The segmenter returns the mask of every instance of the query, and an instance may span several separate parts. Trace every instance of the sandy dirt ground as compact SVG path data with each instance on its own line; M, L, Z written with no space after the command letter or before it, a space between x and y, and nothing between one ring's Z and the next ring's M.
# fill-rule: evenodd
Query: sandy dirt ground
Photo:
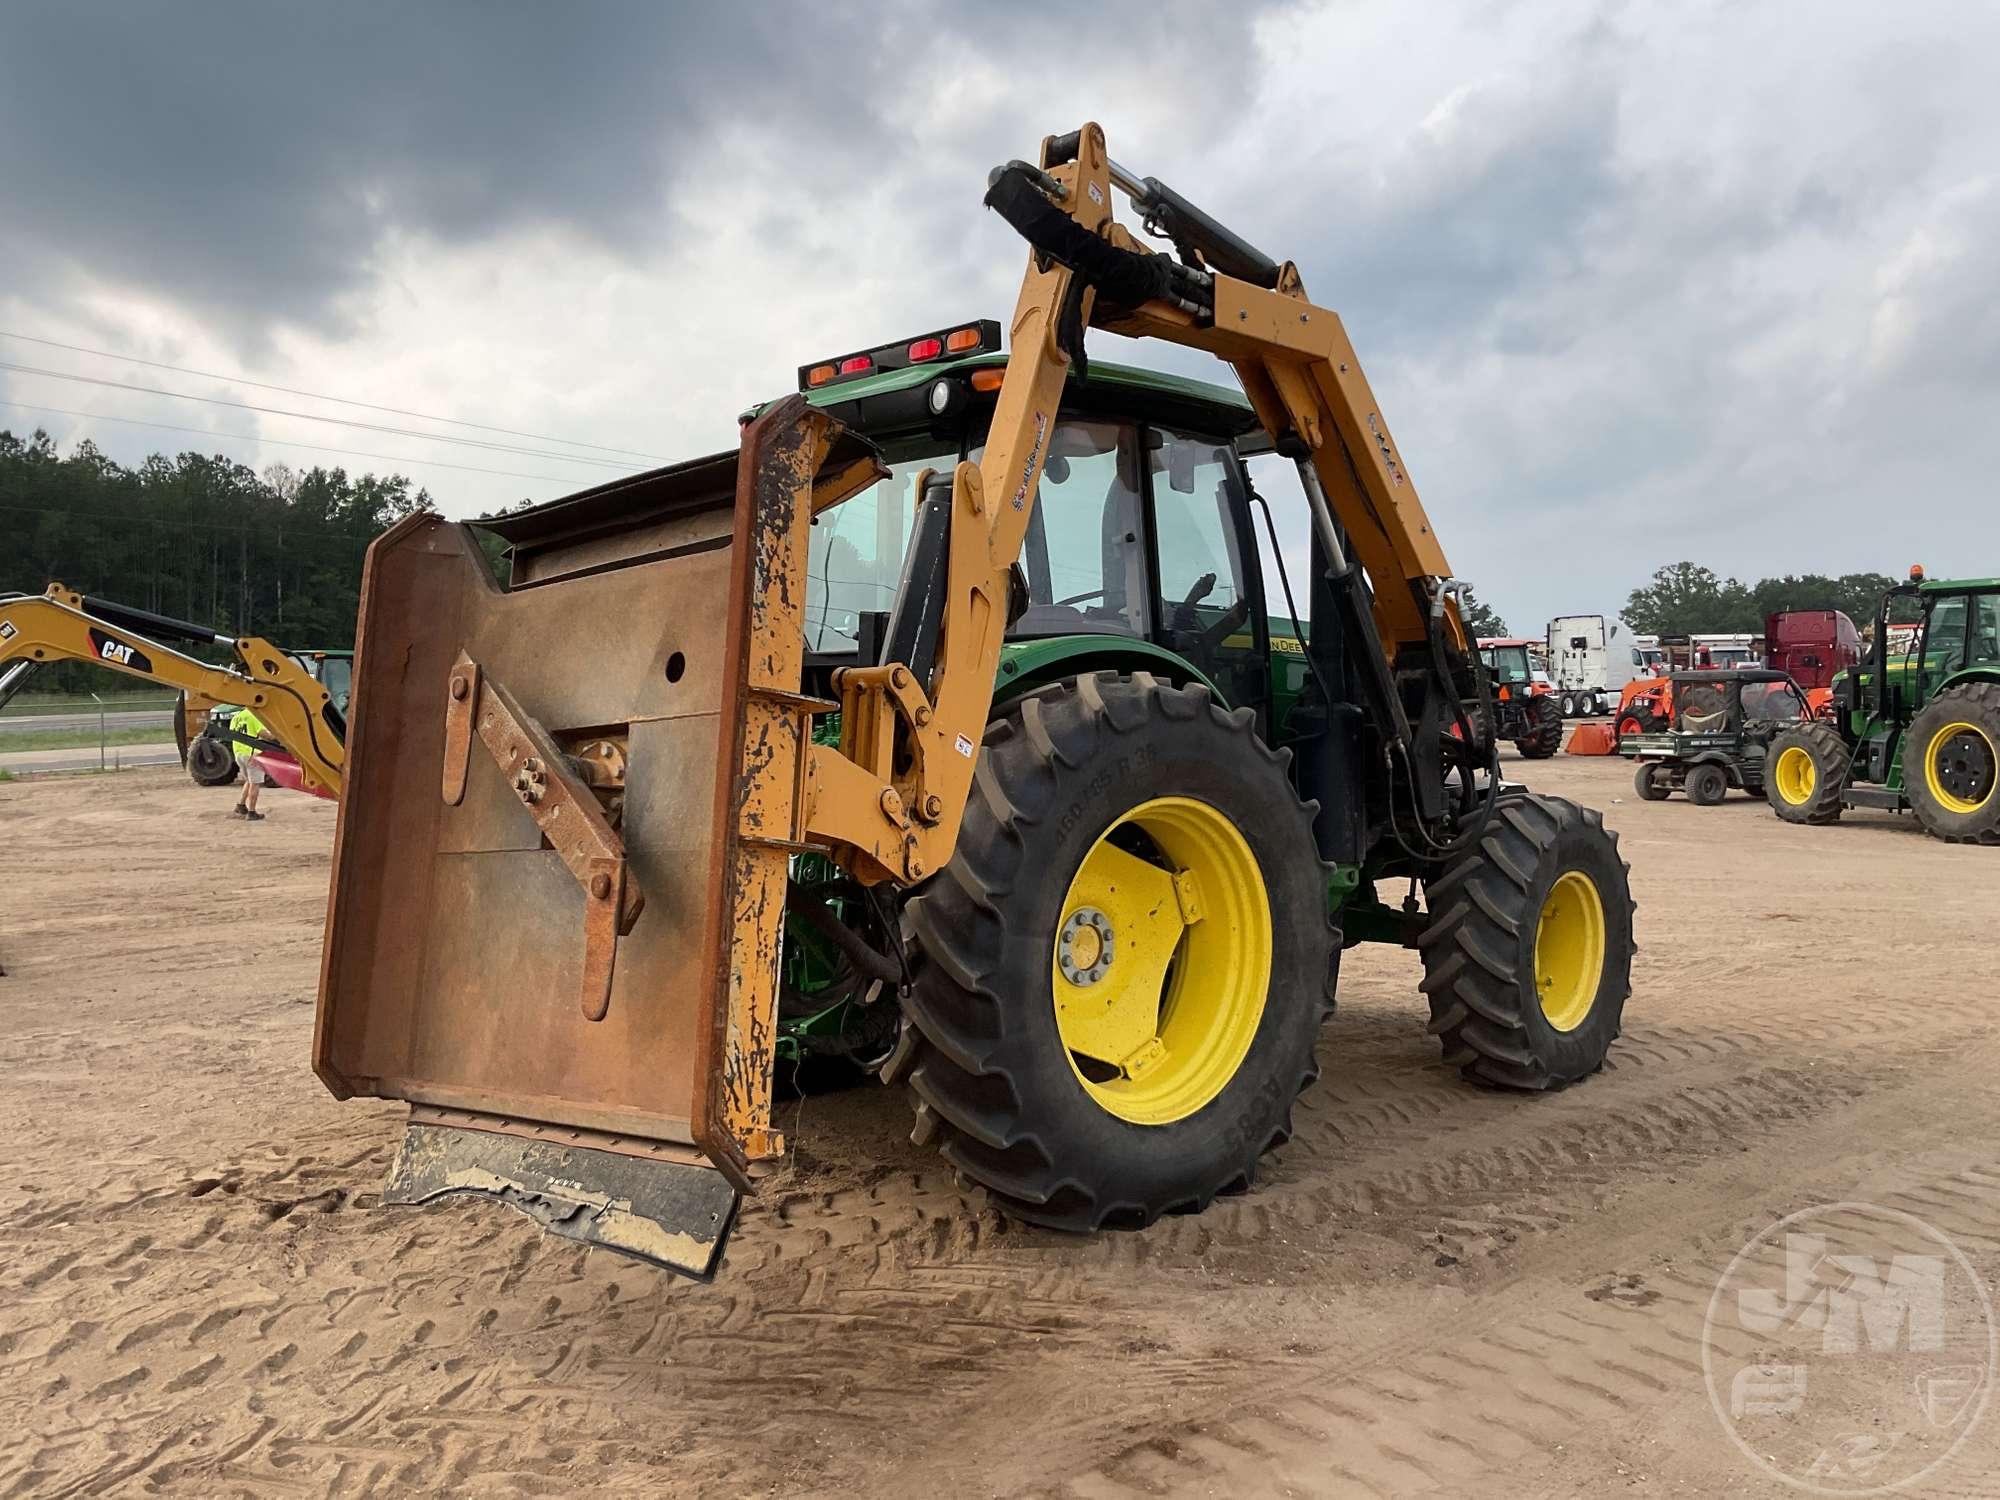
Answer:
M0 1495L782 1493L1158 1495L1781 1493L1726 1437L1705 1392L1700 1333L1716 1279L1752 1233L1812 1204L1856 1199L1920 1215L2000 1285L2000 1047L1994 982L2000 857L1939 844L1885 814L1801 830L1740 797L1715 810L1634 801L1624 763L1562 758L1510 771L1604 809L1631 863L1642 951L1613 1066L1569 1092L1526 1100L1471 1089L1439 1067L1409 953L1355 950L1321 1048L1325 1074L1251 1192L1143 1232L1074 1239L1005 1223L908 1136L905 1098L879 1086L787 1106L796 1162L747 1209L718 1280L700 1286L552 1238L497 1205L380 1208L376 1190L400 1129L397 1107L328 1098L306 1066L334 808L283 794L255 827L176 772L0 785L0 1416ZM2000 1413L1915 1493L2000 1494Z

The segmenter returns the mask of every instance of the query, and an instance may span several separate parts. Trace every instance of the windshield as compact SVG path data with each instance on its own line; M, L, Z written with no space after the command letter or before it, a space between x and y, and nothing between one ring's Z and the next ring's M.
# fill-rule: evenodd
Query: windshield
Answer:
M1723 669L1756 664L1755 654L1747 647L1733 646L1710 647L1709 654L1710 660L1716 669Z
M1526 646L1482 648L1481 655L1485 660L1489 674L1496 685L1526 683L1532 680L1532 673Z
M320 680L327 691L335 709L343 715L347 712L350 696L352 672L352 659L345 657L328 656L320 664Z
M888 477L813 520L811 531L804 627L809 650L833 654L856 650L861 614L890 612L902 572L905 548L914 517L916 475L927 466L946 472L957 462L958 450L928 437L885 446L884 457L890 469Z
M1748 682L1741 685L1742 713L1746 721L1783 722L1805 717L1806 704L1794 686L1788 682Z

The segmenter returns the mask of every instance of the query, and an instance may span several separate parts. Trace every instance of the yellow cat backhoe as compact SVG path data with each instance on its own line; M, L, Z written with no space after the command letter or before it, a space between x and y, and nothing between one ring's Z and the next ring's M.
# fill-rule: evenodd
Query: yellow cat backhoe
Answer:
M1374 939L1415 947L1445 1060L1484 1084L1535 1091L1580 1080L1603 1062L1629 990L1633 911L1622 861L1596 813L1500 779L1485 675L1460 621L1448 564L1338 316L1308 301L1295 266L1271 259L1162 183L1119 167L1093 124L991 174L986 200L1030 245L1004 356L993 323L953 328L803 366L800 391L750 415L737 451L661 468L486 524L509 548L503 581L467 526L420 514L387 531L368 552L313 1060L334 1094L408 1100L411 1116L384 1197L399 1203L466 1191L504 1200L559 1233L699 1276L712 1273L736 1204L785 1153L771 1108L778 1061L854 1022L914 1100L917 1132L1011 1216L1068 1229L1137 1226L1245 1187L1310 1080L1343 945ZM1309 621L1263 606L1246 451L1293 460L1311 517ZM1207 350L1233 368L1243 395L1086 362L1086 328ZM1156 251L1113 220L1118 193L1174 252ZM890 580L871 605L868 559Z
M271 740L254 742L262 748L281 751L298 761L303 789L337 797L342 790L345 725L326 688L301 664L260 637L227 637L201 625L93 597L54 582L43 595L0 594L0 708L19 693L40 666L63 661L84 662L183 694L179 732L185 754L189 706L198 712L221 703L251 708L268 729ZM160 644L167 639L194 646L227 646L237 658L234 668L213 665Z

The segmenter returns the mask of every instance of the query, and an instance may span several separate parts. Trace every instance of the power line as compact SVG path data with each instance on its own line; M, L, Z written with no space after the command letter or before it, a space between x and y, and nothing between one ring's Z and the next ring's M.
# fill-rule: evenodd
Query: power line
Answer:
M633 472L633 465L602 459L553 453L542 449L531 449L347 419L341 419L192 394L0 361L0 369L57 379L172 398L419 439L554 460L609 468L625 473Z
M455 425L477 430L592 449L660 462L669 462L665 456L586 442L559 438L459 419L454 419L262 382L239 376L223 375L13 332L0 329L0 338L8 338L172 372L353 406L363 409Z
M563 477L494 470L439 461L410 458L314 445L292 440L270 439L247 434L220 433L174 425L4 400L0 400L0 406L88 419L108 421L214 438L224 438L264 445L284 445L343 456L375 459L393 463L440 467L485 475L534 480L563 484L574 482Z

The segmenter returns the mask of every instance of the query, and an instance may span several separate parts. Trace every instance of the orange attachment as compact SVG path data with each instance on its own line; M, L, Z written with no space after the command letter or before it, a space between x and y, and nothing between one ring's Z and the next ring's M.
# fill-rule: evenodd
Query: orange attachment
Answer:
M1605 723L1587 722L1578 724L1571 734L1565 752L1574 755L1611 755L1617 752L1617 737L1613 726Z

